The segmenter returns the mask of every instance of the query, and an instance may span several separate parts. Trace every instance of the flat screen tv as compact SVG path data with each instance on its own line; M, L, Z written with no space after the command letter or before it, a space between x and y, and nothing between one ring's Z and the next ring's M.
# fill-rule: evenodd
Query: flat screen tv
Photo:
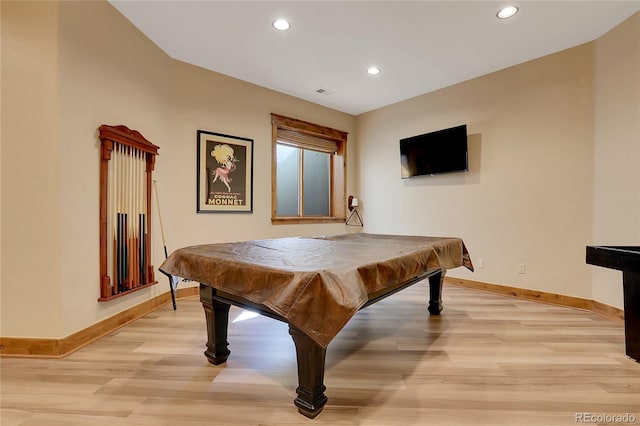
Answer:
M400 146L402 179L416 176L429 175L468 171L467 132L465 124L460 126L444 129L400 140Z

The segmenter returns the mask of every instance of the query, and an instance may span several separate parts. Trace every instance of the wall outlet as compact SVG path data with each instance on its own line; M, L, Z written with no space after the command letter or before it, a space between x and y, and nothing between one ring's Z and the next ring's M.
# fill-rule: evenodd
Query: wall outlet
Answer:
M517 270L519 274L525 274L526 272L526 265L523 263L521 263L517 265Z
M476 259L474 263L477 268L480 269L484 268L484 260L481 258L477 259Z

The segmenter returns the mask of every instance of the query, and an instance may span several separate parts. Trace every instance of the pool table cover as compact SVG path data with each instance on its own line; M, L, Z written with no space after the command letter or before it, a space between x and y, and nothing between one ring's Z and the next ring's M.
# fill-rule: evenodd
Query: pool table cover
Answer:
M296 237L201 245L182 248L173 252L160 267L163 272L202 283L266 307L279 315L325 348L356 312L374 295L398 284L433 271L450 269L462 266L474 270L464 242L458 238L449 238L351 233L325 237Z

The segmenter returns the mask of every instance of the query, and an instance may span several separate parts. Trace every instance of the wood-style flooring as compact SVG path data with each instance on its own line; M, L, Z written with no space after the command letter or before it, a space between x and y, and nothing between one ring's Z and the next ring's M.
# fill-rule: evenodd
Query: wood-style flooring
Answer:
M548 426L581 424L575 416L626 416L640 425L640 365L624 354L624 326L588 312L490 294L449 285L444 288L444 313L438 318L426 313L427 285L425 281L359 312L328 347L325 380L329 401L317 419L310 420L299 415L293 404L297 384L295 352L286 324L262 317L229 324L230 359L222 366L209 365L203 354L206 335L204 315L197 297L179 300L177 312L167 305L62 359L34 359L4 358L0 360L0 425L5 426L81 426L156 425L179 426L214 425L364 425L368 426L447 425L525 425ZM234 307L229 320L244 312Z

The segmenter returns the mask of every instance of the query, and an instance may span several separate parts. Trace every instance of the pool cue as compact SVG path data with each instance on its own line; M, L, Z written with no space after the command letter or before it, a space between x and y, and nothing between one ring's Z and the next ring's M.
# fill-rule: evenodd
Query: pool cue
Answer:
M154 191L156 196L156 200L157 204L159 220L160 224L162 240L164 249L165 257L166 258L168 258L168 254L167 249L165 238L163 222L162 220L160 206L158 194L157 189L157 181L153 179Z
M146 163L146 154L141 152L140 163L141 179L139 183L140 185L140 202L139 206L140 212L139 216L140 226L139 232L140 246L140 269L141 283L146 284L148 283L147 266L147 260L146 251L148 250L146 236L147 223L146 216L146 195L147 191L146 184L146 175L145 171Z
M125 176L125 190L124 205L125 214L124 218L125 222L124 226L125 232L123 241L125 245L125 286L124 290L128 290L131 289L131 262L132 260L130 247L131 243L129 238L131 222L130 221L131 197L131 159L132 149L129 147L125 148L126 155Z
M139 241L138 237L139 233L139 222L138 218L139 214L139 207L138 203L139 193L139 163L138 165L139 157L139 152L137 149L132 151L132 167L133 171L132 188L132 244L132 251L133 265L132 269L133 283L133 287L137 287L140 285L139 266L140 259L138 255L139 251Z
M145 269L146 269L145 244L145 228L146 224L144 210L145 212L145 199L146 199L144 167L145 163L144 161L145 155L141 150L140 152L138 166L139 175L138 186L139 187L138 194L138 209L139 213L138 218L139 222L138 237L139 242L138 255L140 260L139 267L140 284L147 284Z
M138 237L140 242L139 247L139 256L141 261L139 266L140 282L142 284L146 284L145 263L145 242L144 235L145 221L144 214L140 213L139 216L139 233Z
M121 235L121 227L122 223L121 218L121 213L117 213L117 219L116 230L117 234L116 241L116 252L117 250L116 260L117 272L115 281L114 294L120 293L121 289L122 277L122 258Z
M117 271L117 275L113 293L117 294L122 291L122 287L124 270L123 268L124 262L123 257L122 236L123 232L122 229L123 223L122 210L123 208L122 203L123 183L122 146L119 144L116 145L117 158L116 171L116 180L117 196L115 209L117 218L116 232L117 258L116 256Z
M124 216L123 214L124 222L123 228L124 230L123 240L124 254L124 275L123 292L132 289L132 254L130 237L131 231L130 227L132 222L130 219L131 213L131 206L132 162L131 158L132 152L132 147L125 147L124 187Z
M129 201L129 212L131 221L129 227L130 234L128 240L130 252L129 255L130 260L129 285L128 289L132 289L136 284L136 256L135 243L137 219L134 214L135 204L135 182L136 178L135 161L135 152L134 148L130 148L130 165L129 163L130 170Z
M138 255L140 260L139 265L140 284L147 284L145 271L146 267L146 260L144 254L144 247L145 243L144 232L145 228L144 213L145 209L144 200L146 198L145 185L146 177L145 179L144 164L145 153L140 150L139 163L139 190L138 194L139 198L138 202L139 216L139 223L138 236L139 244Z
M167 249L161 212L158 194L157 191L157 182L153 179L154 190L156 197L157 206L158 210L158 215L160 224L162 240L165 254L165 259L168 258L168 254ZM178 282L178 278L172 275L168 275L169 281L172 304L174 310L177 309L175 297L175 291Z

